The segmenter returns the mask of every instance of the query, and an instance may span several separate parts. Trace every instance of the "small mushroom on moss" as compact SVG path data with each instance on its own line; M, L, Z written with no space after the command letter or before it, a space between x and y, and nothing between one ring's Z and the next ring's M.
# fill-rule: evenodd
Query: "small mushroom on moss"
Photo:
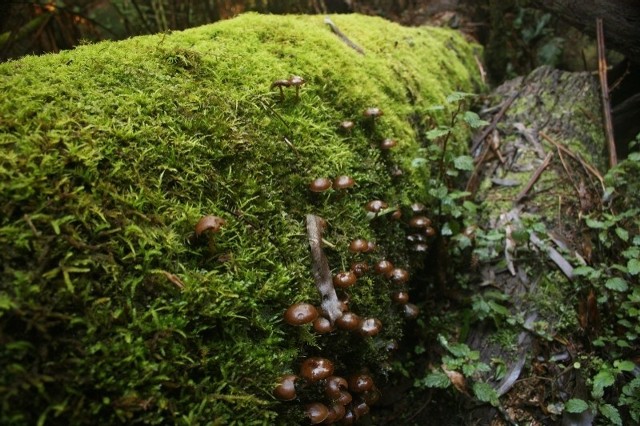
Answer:
M346 408L345 414L341 420L338 424L338 425L342 426L346 426L353 425L356 421L356 417L352 410L350 408Z
M365 117L374 119L378 118L384 114L382 110L380 108L376 107L369 107L364 110L363 114Z
M381 210L388 208L388 204L385 202L381 200L372 200L365 204L364 208L369 212L373 213L377 215Z
M396 284L400 285L406 283L409 279L409 273L405 269L399 268L394 268L391 272L389 278L394 284Z
M374 385L370 390L365 392L362 394L362 398L365 403L370 406L374 405L379 401L381 397L381 393L379 389Z
M322 422L328 417L329 413L329 409L325 404L318 402L313 402L305 405L305 413L306 417L310 420L310 424L314 425Z
M428 251L429 247L426 243L417 243L411 247L411 250L416 253L425 253Z
M353 286L356 282L357 278L355 273L351 271L343 271L333 276L333 283L335 287L345 288Z
M365 252L369 253L375 251L377 247L376 243L372 241L367 241L367 247Z
M348 390L348 383L346 379L342 377L338 376L329 376L325 381L325 394L329 399L334 400L338 400L341 396L342 391Z
M311 357L304 360L300 368L300 376L312 383L315 383L332 375L334 371L334 365L330 360L320 357Z
M404 314L406 318L411 319L416 319L419 314L419 309L417 305L410 303L408 303L404 305Z
M409 226L416 228L422 229L426 228L430 226L432 222L429 218L425 216L419 215L420 216L415 216L410 219L409 222Z
M280 92L280 97L282 101L284 97L283 87L289 87L291 86L291 82L287 79L278 79L280 80L275 80L271 85L271 89L275 88L273 87L278 87Z
M296 89L296 98L299 98L299 90L301 86L305 83L305 81L302 77L294 75L289 78L290 85L294 86Z
M199 220L195 226L195 231L196 237L200 237L203 233L217 233L226 222L225 220L220 217L212 215L206 215Z
M424 234L429 237L435 236L436 235L436 231L433 227L429 226L427 226L424 230Z
M284 317L284 321L288 324L297 326L307 324L313 321L317 318L319 314L316 308L312 305L308 303L295 303L288 308L285 312Z
M364 276L369 270L369 266L367 262L366 261L363 261L359 262L355 262L351 264L350 269L358 278Z
M289 401L295 399L296 397L295 381L298 380L298 376L292 374L288 374L281 377L278 384L274 390L273 395L278 399L284 401Z
M366 318L360 322L359 327L359 331L361 335L371 337L377 335L381 331L382 327L382 322L375 318Z
M369 413L370 409L370 408L363 399L359 399L352 404L352 408L353 412L357 419Z
M349 132L353 129L355 125L353 121L347 120L340 122L340 127L343 131L348 132Z
M426 207L424 204L415 202L417 203L412 203L410 207L413 213L416 214L422 213L426 208Z
M358 238L359 239L352 240L350 243L348 248L350 252L355 253L363 253L368 251L369 246L368 241L364 239Z
M356 374L349 376L347 380L349 388L352 392L359 393L363 393L372 389L374 385L374 380L369 374L363 373L361 374Z
M309 189L310 191L318 193L319 192L323 192L327 190L332 187L332 182L329 178L321 177L313 180L309 185Z
M389 150L393 148L397 145L397 141L393 139L389 138L385 138L380 144L380 149L385 150Z
M394 302L400 304L404 304L408 303L409 299L409 295L408 292L404 291L398 291L393 293L391 297Z
M352 187L356 184L355 183L354 179L349 176L345 175L341 175L341 176L336 177L333 182L333 189L338 190L347 189Z
M402 217L402 213L400 209L396 209L391 215L391 219L396 220L400 220Z
M390 276L393 269L394 269L394 265L389 260L383 259L381 260L375 264L374 269L376 272L386 277Z
M340 329L350 331L356 330L359 327L361 319L358 315L352 312L345 312L341 317L336 320L336 324Z
M334 331L334 327L331 323L329 319L328 319L324 317L320 316L314 320L312 324L314 330L319 334L326 334L331 332Z

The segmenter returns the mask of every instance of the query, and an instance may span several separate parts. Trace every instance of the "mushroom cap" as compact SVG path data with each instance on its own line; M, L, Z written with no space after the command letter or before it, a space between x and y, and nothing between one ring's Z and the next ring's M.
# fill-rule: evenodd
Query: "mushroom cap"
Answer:
M350 390L356 393L362 393L368 391L373 388L374 384L373 378L368 374L356 374L349 377L348 380L349 390Z
M336 325L341 329L349 331L355 330L359 327L361 319L358 315L352 312L345 312L340 318L336 319Z
M351 271L343 271L333 276L333 283L335 287L345 288L353 286L356 282L357 278L355 273Z
M351 393L346 390L342 390L340 393L340 397L337 400L337 402L343 405L347 405L348 404L352 401L353 397L352 397Z
M381 260L375 264L374 268L376 272L380 274L389 277L394 268L394 265L389 260L383 259Z
M417 216L413 216L409 221L409 226L410 226L414 228L425 228L430 226L432 222L431 221L428 217L421 215Z
M408 303L404 305L404 313L405 317L409 319L412 319L416 318L419 314L420 310L417 305L410 303Z
M300 367L300 376L313 383L326 378L332 375L334 371L334 365L330 360L320 357L311 357L304 360Z
M329 408L329 416L325 419L324 424L332 424L342 419L345 415L346 410L345 406L339 403L333 403Z
M393 293L391 297L394 302L400 304L404 304L408 303L409 299L409 293L405 291L398 291Z
M288 374L281 377L279 383L273 391L273 395L278 399L284 401L289 401L295 399L297 395L296 396L295 382L299 377L293 374L292 374Z
M305 405L305 414L310 421L312 425L318 424L322 422L327 418L329 414L329 410L327 406L322 403L318 402L313 402Z
M394 268L391 272L389 278L392 282L399 285L402 284L406 283L409 279L409 274L407 270L400 268Z
M360 262L356 262L351 264L350 268L352 272L357 276L355 277L361 277L366 274L369 270L369 266L367 262L366 261L362 261Z
M332 185L332 181L328 178L324 177L320 177L313 180L309 185L309 189L313 192L323 192L329 189Z
M364 336L375 336L381 331L382 327L382 322L375 318L366 318L360 322L359 327L359 332Z
M314 320L312 324L313 325L313 329L319 334L326 334L331 332L335 329L334 328L329 319L328 319L324 317L320 316Z
M319 314L317 310L312 304L306 303L300 302L302 303L296 303L292 305L285 311L284 316L284 321L288 324L297 326L306 324L311 322L318 318Z
M355 126L354 122L350 120L345 120L340 123L340 127L341 129L349 131L350 130Z
M341 396L342 391L348 390L348 383L346 379L342 377L338 376L329 376L325 381L325 394L329 399L334 400L338 400Z
M393 148L397 145L397 141L393 139L389 138L385 138L380 144L380 149L385 150L389 150Z
M384 209L388 207L387 203L381 200L372 200L365 204L365 209L370 212L375 213L377 213Z
M285 79L278 79L280 80L276 80L271 84L271 88L278 87L288 87L292 84L291 83L289 80Z
M345 189L350 188L354 186L355 182L350 176L344 175L342 175L335 178L333 184L333 188L337 190L340 189Z
M195 226L195 233L197 237L206 232L218 232L220 229L226 222L223 218L217 216L211 215L206 215L199 220Z
M289 80L288 80L290 84L295 86L299 86L305 83L305 80L300 76L292 75L294 76L291 76Z
M369 246L368 241L364 239L358 238L359 239L352 240L349 245L349 251L356 253L366 252L369 248Z
M410 207L413 213L415 214L422 213L426 208L426 206L424 204L416 202L417 203L412 203Z
M370 107L365 109L363 114L367 117L377 118L383 115L384 114L382 110L380 108L376 107Z

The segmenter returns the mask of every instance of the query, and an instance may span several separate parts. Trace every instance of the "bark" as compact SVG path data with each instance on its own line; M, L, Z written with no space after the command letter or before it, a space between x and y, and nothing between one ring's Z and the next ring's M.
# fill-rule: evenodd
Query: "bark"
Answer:
M558 17L588 34L595 36L597 18L602 18L604 22L604 29L605 41L607 48L618 50L636 63L640 63L640 3L636 0L533 0L534 5L550 11Z

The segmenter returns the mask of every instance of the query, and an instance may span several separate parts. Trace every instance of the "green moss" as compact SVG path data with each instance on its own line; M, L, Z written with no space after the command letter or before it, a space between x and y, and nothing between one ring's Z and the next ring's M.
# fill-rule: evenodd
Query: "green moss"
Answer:
M353 15L334 17L336 24L367 51L363 57L340 41L316 16L277 17L248 14L236 19L185 31L80 47L60 54L26 58L0 65L0 186L0 424L32 424L39 420L64 424L102 423L262 424L296 424L300 412L297 404L280 404L270 396L278 375L296 368L301 356L320 354L334 359L342 373L366 365L378 376L378 363L384 359L383 342L401 336L401 310L389 304L390 284L372 275L361 280L351 293L353 311L383 319L385 329L378 338L366 339L341 333L321 337L283 325L280 317L288 304L301 300L320 302L312 280L304 220L306 213L318 213L330 222L325 238L336 247L326 249L333 270L345 269L353 259L345 247L354 236L377 240L379 249L367 258L388 257L401 267L414 263L404 246L404 225L382 218L369 223L361 205L377 197L399 206L426 199L425 181L430 170L409 166L419 151L421 137L412 126L412 115L440 102L453 90L473 91L478 83L472 48L455 32L432 28L407 29L380 19ZM353 175L358 185L347 193L309 194L307 184L313 177ZM194 239L193 226L205 213L222 216L227 222L212 244ZM295 73L307 79L298 100L290 88L282 101L270 84ZM367 126L361 112L368 106L380 106L386 113L375 126ZM376 142L390 136L400 140L397 149L384 156L375 147ZM349 137L335 130L343 119L355 119L359 126ZM396 163L405 173L394 181L387 170Z

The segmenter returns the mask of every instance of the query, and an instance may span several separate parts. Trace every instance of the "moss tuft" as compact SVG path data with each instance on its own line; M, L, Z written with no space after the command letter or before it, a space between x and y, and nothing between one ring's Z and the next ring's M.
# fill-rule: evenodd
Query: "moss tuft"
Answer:
M404 247L404 226L381 217L371 227L362 206L376 197L398 206L426 199L427 168L410 167L421 147L410 117L443 100L453 90L473 91L478 83L472 48L454 32L433 28L408 29L374 17L336 16L333 21L367 52L362 57L333 35L318 16L266 16L247 14L236 19L185 31L84 46L60 54L26 58L0 65L0 319L0 424L89 424L93 423L274 424L296 424L301 412L294 405L277 403L270 395L279 374L296 368L302 356L329 352L342 371L367 366L376 375L384 356L383 341L401 336L402 312L389 303L390 284L372 275L362 279L351 292L353 311L382 319L384 331L372 340L339 333L326 337L281 323L285 308L294 301L320 302L312 280L304 216L314 212L329 220L327 256L334 271L347 268L354 256L347 252L348 241L358 236L378 241L379 250L368 258L387 257L402 267L414 263ZM311 194L306 187L314 177L352 175L358 185L344 193ZM193 225L205 214L221 215L227 223L211 242L194 236ZM297 99L293 88L286 89L283 102L272 81L301 74L307 80ZM386 113L374 127L364 125L363 109L378 105ZM383 157L374 145L390 135L399 141L398 147ZM337 131L338 124L348 118L359 124L350 136ZM396 181L388 173L394 163L405 171Z

